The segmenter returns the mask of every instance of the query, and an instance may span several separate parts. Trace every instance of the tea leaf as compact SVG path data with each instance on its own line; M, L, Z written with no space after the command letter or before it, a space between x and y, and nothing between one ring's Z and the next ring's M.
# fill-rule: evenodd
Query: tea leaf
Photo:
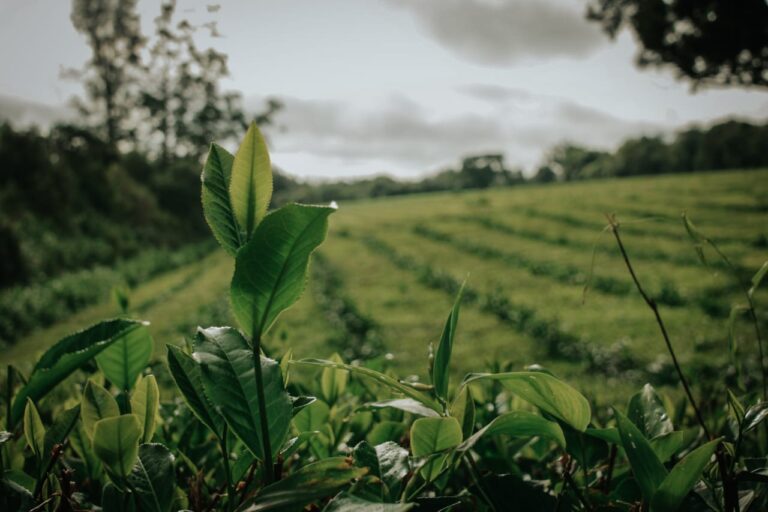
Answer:
M93 431L93 446L94 452L104 465L111 477L121 484L130 473L138 457L139 443L141 436L141 426L138 416L133 414L119 416L103 419L96 422Z
M327 402L331 404L335 403L340 394L345 391L349 375L348 371L329 368L324 368L321 375L321 389L323 396ZM338 363L344 363L343 359L337 354L333 354L328 360Z
M653 449L637 427L625 416L620 411L615 411L619 431L623 447L629 460L632 471L645 499L651 501L657 489L667 475L667 470L659 460Z
M231 207L240 229L244 230L247 241L251 237L259 224L265 216L271 199L273 187L272 169L268 152L264 139L255 123L251 123L240 146L235 155L232 164L231 176L229 186L229 194Z
M449 369L453 344L459 317L460 307L462 297L465 284L463 282L456 296L454 304L449 314L444 326L439 343L435 352L432 373L432 380L435 390L435 395L447 402L448 397Z
M638 428L647 439L652 439L656 437L673 431L673 426L661 399L656 393L655 389L649 384L645 384L642 391L632 396L629 402L627 416Z
M27 444L39 460L44 456L45 429L37 409L32 400L28 398L24 414L23 428L24 434Z
M704 469L712 457L720 441L716 440L709 442L693 451L674 466L658 487L652 499L647 497L651 504L651 512L673 512L678 510L683 500L699 479Z
M406 512L413 509L416 504L408 503L382 503L369 501L351 494L343 492L330 501L327 506L323 509L323 512Z
M218 144L213 143L210 148L201 177L202 185L202 201L204 216L215 238L229 255L235 256L242 243L239 228L230 201L230 183L234 157Z
M483 380L494 380L503 383L505 387L515 394L546 412L562 420L574 428L583 432L591 420L591 408L586 398L569 385L546 373L525 371L493 374L470 374L466 376L462 385L466 385Z
M219 438L223 432L224 421L220 414L214 408L205 394L200 367L196 361L189 355L176 346L168 345L167 360L171 375L184 400L198 419Z
M504 434L514 437L527 437L540 436L554 440L560 447L565 448L566 442L564 434L561 428L557 423L547 420L539 415L524 411L513 411L499 416L466 440L458 447L458 451L466 451L470 449L484 436L488 436Z
M96 356L96 362L106 378L121 390L131 390L138 376L148 363L153 351L153 340L146 327L141 326L126 333Z
M461 426L455 418L449 417L441 417L437 418L420 418L413 423L410 434L411 449L414 457L421 457L444 451L457 446L462 442L462 437Z
M143 444L139 446L138 459L127 479L135 496L141 511L146 512L169 512L173 503L176 485L175 481L174 458L170 451L161 444Z
M37 402L59 383L73 372L109 346L139 327L146 324L135 320L115 319L98 323L82 331L77 332L62 339L44 353L34 368L27 383L17 394L11 409L10 425L15 426L23 413L27 398L31 398L33 402Z
M137 415L142 425L142 443L149 443L154 435L159 407L159 389L154 375L149 375L140 379L131 397L131 411Z
M215 404L232 431L248 448L255 457L264 460L260 412L257 393L253 351L237 329L212 327L207 329L199 329L195 339L195 351L193 356L201 368L202 380L206 395ZM260 361L266 401L265 405L269 427L269 438L273 453L277 453L287 435L292 413L292 403L284 387L279 365L274 360L261 356Z
M464 439L470 437L474 431L475 417L475 406L470 387L464 385L449 408L450 416L457 418L461 425Z
M251 336L263 336L280 313L298 300L306 285L306 274L311 254L324 240L327 230L327 217L336 209L332 207L306 206L290 204L268 215L254 233L252 239L237 253L234 277L231 286L231 296L233 312L244 331Z
M117 403L114 397L103 387L89 380L86 385L83 391L83 397L81 407L81 414L84 430L88 437L92 438L95 424L100 420L107 418L115 417L120 415L120 411Z

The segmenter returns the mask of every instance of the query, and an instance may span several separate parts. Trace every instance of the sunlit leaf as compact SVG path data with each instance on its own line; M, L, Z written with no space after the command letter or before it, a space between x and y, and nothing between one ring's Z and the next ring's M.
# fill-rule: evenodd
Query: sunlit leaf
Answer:
M159 409L159 389L154 375L150 375L140 378L131 396L131 412L137 415L142 425L142 438L141 442L148 443L151 441L155 431Z
M112 344L95 357L99 367L109 381L113 383L119 390L131 390L139 374L144 370L153 352L153 343L151 335L146 327L142 326L123 334Z
M215 238L230 255L234 256L241 245L240 231L230 201L230 182L234 157L218 144L213 143L210 148L201 177L202 185L202 201L204 216Z
M229 185L230 204L238 225L245 233L247 239L253 234L256 228L265 216L272 196L273 182L271 164L266 144L258 128L255 123L251 123L234 157Z
M538 436L550 439L556 442L560 447L565 448L566 442L562 429L559 425L540 416L526 411L512 411L497 417L484 427L467 439L458 447L458 451L466 451L470 449L483 437L503 434L515 437L529 437Z
M694 450L674 466L658 487L652 499L649 498L652 512L673 512L678 510L685 497L700 478L704 469L711 459L720 441L714 440Z
M122 484L130 473L138 457L139 443L141 436L141 425L138 418L134 413L120 416L103 419L96 422L93 431L93 448L95 453L116 483Z
M463 283L456 296L455 301L446 321L436 350L434 356L432 371L432 380L436 395L446 401L448 398L449 370L452 351L460 310L460 306L463 294L464 285Z
M88 437L92 439L95 423L102 419L115 417L120 415L119 407L114 397L106 389L90 380L86 384L83 393L83 397L81 407L81 414L84 430Z

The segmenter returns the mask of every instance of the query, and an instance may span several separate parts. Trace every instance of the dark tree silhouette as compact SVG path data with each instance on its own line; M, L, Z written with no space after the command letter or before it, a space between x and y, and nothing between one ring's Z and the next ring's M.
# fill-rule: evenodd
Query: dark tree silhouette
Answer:
M768 87L768 3L764 0L591 0L587 14L588 19L599 22L606 33L614 38L624 26L630 26L641 45L637 60L640 66L673 66L680 77L690 79L694 88L703 85L734 85Z

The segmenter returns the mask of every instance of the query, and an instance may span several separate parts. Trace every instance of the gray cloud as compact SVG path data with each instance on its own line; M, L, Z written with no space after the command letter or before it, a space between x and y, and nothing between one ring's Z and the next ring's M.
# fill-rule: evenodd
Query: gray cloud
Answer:
M663 128L659 125L621 119L592 108L558 98L525 94L523 102L518 94L469 86L461 88L466 94L491 93L479 97L484 100L488 96L500 98L491 109L448 117L438 117L407 98L397 97L378 108L360 111L338 101L315 101L292 98L282 98L286 106L278 117L278 126L285 127L271 132L271 140L277 163L292 156L305 155L326 163L326 169L285 169L299 174L320 176L326 173L332 174L333 166L343 165L347 175L361 175L373 172L396 170L402 176L416 176L456 163L461 157L474 153L502 151L510 165L530 170L541 161L543 154L554 145L564 141L607 149L613 148L627 137L648 133L659 133Z
M508 65L525 58L542 58L560 56L580 57L588 54L606 41L597 27L589 24L584 18L584 12L571 5L558 4L550 0L389 0L389 2L410 10L438 42L463 58L485 65Z

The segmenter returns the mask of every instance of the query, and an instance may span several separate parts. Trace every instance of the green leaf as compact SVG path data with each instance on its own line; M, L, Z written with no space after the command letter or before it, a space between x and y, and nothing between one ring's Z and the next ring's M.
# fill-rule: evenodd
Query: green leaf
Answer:
M452 349L458 321L461 301L465 284L463 283L458 292L455 301L446 321L434 357L432 372L432 381L436 395L446 401L448 400L449 370Z
M289 476L278 482L265 487L254 497L246 501L237 511L242 512L259 512L263 511L278 512L291 512L303 510L306 506L319 500L331 496L347 485L354 479L359 478L366 474L366 469L353 466L347 458L341 457L333 457L306 465Z
M421 403L411 398L401 398L397 399L387 400L365 404L362 408L369 409L373 409L392 408L420 416L431 417L439 417L438 413L432 409L425 406Z
M743 429L744 434L754 429L764 420L768 417L768 402L762 401L748 408L744 416Z
M335 403L337 399L346 388L349 376L348 371L329 368L324 368L321 375L321 391L326 401L331 404ZM344 363L343 359L336 353L331 356L329 360L338 363Z
M439 413L442 411L441 405L425 394L390 377L380 372L360 366L356 366L318 359L304 359L296 361L292 361L291 365L314 366L326 368L332 368L345 369L356 375L374 380L380 384L385 386L396 392L400 393L421 403Z
M154 375L149 375L139 380L131 397L131 411L137 415L142 425L142 443L149 443L154 435L159 407L159 389Z
M661 399L650 384L645 384L642 391L632 396L629 402L627 416L638 428L647 439L652 439L660 435L667 434L673 430L673 426Z
M651 500L651 512L673 512L677 510L686 496L700 478L704 469L712 457L720 440L713 440L691 452L683 459L675 465L658 487Z
M23 430L27 444L39 460L44 456L45 429L35 404L28 397L26 407L24 413Z
M539 415L524 411L512 411L497 417L487 425L467 439L458 447L458 451L466 451L470 449L484 436L488 436L505 434L514 437L529 437L538 436L554 440L560 447L565 448L566 442L564 434L561 428L557 423L547 420Z
M200 367L194 359L177 346L167 345L167 362L172 377L184 400L198 419L219 438L223 435L224 420L215 409L205 394Z
M230 194L229 190L234 157L218 144L213 143L210 148L201 177L202 185L202 201L204 216L215 238L230 256L235 256L241 245L240 231L230 201Z
M493 380L502 382L508 390L542 410L560 419L574 428L583 432L591 420L591 408L586 398L572 387L549 374L541 372L525 371L494 374L470 374L465 377L463 385L482 380Z
M322 512L406 512L412 509L416 505L411 503L386 503L372 502L348 493L342 492L331 500Z
M749 288L748 293L749 297L751 298L759 287L768 272L768 261L765 261L758 271L754 275L751 280L752 286Z
M230 203L239 227L245 231L248 240L266 214L272 195L273 184L271 164L266 144L256 124L251 123L240 146L237 151L233 160L229 188Z
M176 487L174 465L174 457L168 449L161 444L143 444L139 446L138 458L128 478L128 482L138 502L139 508L142 512L168 512L173 502Z
M675 431L664 434L650 440L650 444L660 461L660 462L665 463L670 460L673 456L689 446L695 441L698 434L698 428L693 428L680 431Z
M410 443L413 456L417 457L421 457L444 451L458 446L462 441L462 437L461 426L455 418L449 417L440 417L438 418L420 418L413 423L410 433Z
M317 400L298 412L293 419L294 425L298 433L315 431L319 431L327 424L330 412L329 406L321 400Z
M49 457L55 445L63 443L74 429L80 416L80 404L64 411L56 416L50 428L46 430L44 442L44 453Z
M27 397L37 402L59 383L73 372L127 333L145 324L139 321L123 319L115 319L101 322L64 338L48 349L35 366L27 384L18 393L12 405L10 427L15 426L21 418L25 407Z
M405 426L402 422L390 421L386 420L384 421L377 422L366 436L366 441L373 445L376 445L391 441L395 442L401 439L405 433Z
M88 437L92 439L95 423L101 420L107 418L115 417L120 415L119 407L115 399L106 389L90 380L89 380L84 388L81 409L81 415L84 429Z
M623 446L629 460L632 471L644 497L648 502L652 499L657 489L667 475L667 471L656 455L653 449L637 427L625 416L616 409L617 423Z
M137 415L129 414L100 420L95 423L93 433L93 450L115 482L121 485L130 473L138 457L139 441L141 437L141 424Z
M85 468L85 476L93 480L99 479L102 468L99 460L93 451L92 445L91 441L86 433L81 422L72 431L69 438L71 446L81 460Z
M462 432L465 439L472 435L474 431L475 419L475 404L471 393L471 389L467 386L463 386L460 390L449 409L450 416L457 418L462 427Z
M268 215L254 233L252 238L237 254L234 274L231 285L231 299L234 314L244 331L250 336L263 336L280 313L295 303L303 292L307 279L307 270L311 254L323 241L326 235L329 216L336 208L290 204Z
M379 466L379 476L386 485L391 499L394 500L400 495L400 490L405 478L410 471L409 454L407 450L394 442L385 442L375 446L375 450Z
M99 367L109 381L113 383L119 390L131 390L138 376L148 363L153 351L153 343L152 338L147 328L142 326L124 333L112 344L95 357Z
M230 327L199 329L195 341L194 359L200 364L203 384L206 395L217 407L232 431L248 448L254 456L260 459L264 459L260 414L255 376L253 351L239 331ZM266 400L265 408L267 413L270 443L273 453L277 453L286 437L292 415L292 402L285 388L278 363L261 355L260 360Z

